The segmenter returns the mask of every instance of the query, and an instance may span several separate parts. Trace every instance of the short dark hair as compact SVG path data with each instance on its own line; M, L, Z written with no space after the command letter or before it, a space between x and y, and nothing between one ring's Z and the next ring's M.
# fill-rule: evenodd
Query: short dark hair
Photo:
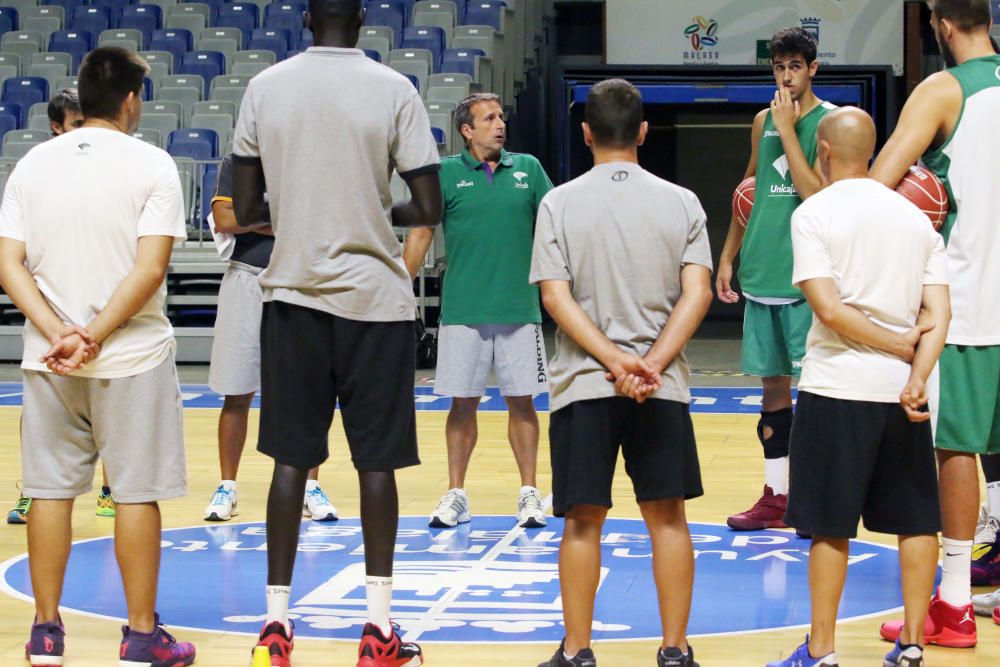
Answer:
M50 122L54 122L61 125L65 122L65 117L66 111L73 113L80 113L81 109L77 88L65 88L58 91L50 98L47 108L47 115Z
M930 7L939 19L946 19L953 23L961 32L970 32L980 28L987 29L991 21L991 13L989 0L929 0Z
M117 47L99 47L86 54L80 67L78 76L79 96L81 110L87 118L114 119L119 115L123 104L129 93L142 94L144 78L149 71L149 67L145 60L133 52Z
M627 148L635 145L643 119L643 102L639 90L631 83L623 79L617 78L602 81L593 86L589 92L585 108L585 119L595 144L609 148Z
M311 19L326 23L348 23L358 17L364 9L365 3L361 0L308 0L308 9Z
M800 27L789 27L778 31L772 38L769 45L770 57L772 61L780 57L786 57L799 55L803 57L807 64L811 64L817 58L817 40L812 34Z
M474 128L474 116L471 109L477 104L483 102L495 102L502 105L501 99L498 95L491 93L474 93L461 100L456 107L454 114L454 120L456 128L461 134L462 125L468 125Z

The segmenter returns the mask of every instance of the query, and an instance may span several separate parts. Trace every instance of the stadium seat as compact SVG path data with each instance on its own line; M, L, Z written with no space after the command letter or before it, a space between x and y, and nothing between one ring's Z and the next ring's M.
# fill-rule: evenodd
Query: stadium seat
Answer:
M235 119L239 110L232 102L206 100L194 104L191 110L192 114L225 114ZM220 138L225 134L220 133ZM189 125L192 127L198 127L194 125Z
M257 64L262 62L272 66L276 61L275 54L271 51L246 49L237 53L234 60L234 65L249 63Z
M188 110L194 103L203 99L205 84L202 76L190 74L174 74L162 78L156 96L156 100L171 100L180 102L185 109L185 117L181 121L185 123L189 114Z
M47 112L48 102L40 102L32 105L28 110L27 116L28 118L29 129L37 129L31 126L33 120L40 117L47 119L43 129L48 129L48 119ZM53 94L55 93L56 89L52 89Z
M139 53L147 62L151 69L151 76L157 84L161 77L173 73L173 54L166 51L151 51L147 50Z
M25 124L26 109L22 109L21 105L14 103L8 103L0 101L0 115L8 115L14 117L17 122L17 127L23 127Z
M262 27L269 29L286 29L292 37L293 41L289 43L289 48L297 48L303 25L303 7L297 3L277 2L267 5Z
M2 86L3 81L20 76L20 68L16 65L5 65L0 65L0 86Z
M438 73L429 77L425 97L430 102L450 103L455 104L469 95L472 83L472 77L463 73Z
M265 62L250 63L246 62L242 62L234 64L234 65L229 73L234 75L247 76L251 77L255 76L272 65Z
M168 136L167 150L173 157L185 157L197 160L209 160L218 156L218 135L213 130L191 128L175 130Z
M446 137L445 130L440 127L432 126L431 128L432 134L436 143L441 146L446 144Z
M370 37L360 37L357 44L358 48L374 51L380 55L379 62L384 62L388 60L388 55L391 50L390 41L383 37L368 36Z
M220 27L210 27L200 32L197 36L198 41L209 39L228 39L237 42L238 50L243 48L244 44L244 37L242 31L236 28Z
M214 80L210 96L210 101L228 101L234 103L239 110L246 89L246 85L250 78L249 76L237 76L231 75L224 77L218 77Z
M49 63L39 63L29 64L26 73L27 77L32 78L39 78L43 79L47 82L49 90L53 90L57 80L68 75L67 67L61 63L51 62ZM55 54L34 54L37 55L57 55ZM61 56L66 54L57 54Z
M119 28L137 29L143 34L144 44L152 37L153 32L162 27L162 11L159 6L147 4L128 6L124 8L118 23Z
M7 103L14 103L20 105L21 109L26 110L33 104L48 100L48 83L46 79L38 77L18 77L5 80L2 87L2 102Z
M92 49L94 45L92 35L87 32L63 31L56 31L50 36L48 51L59 51L70 53L73 57L73 65L70 72L76 72L84 55Z
M228 136L229 132L233 130L234 124L234 116L229 114L200 114L196 113L191 115L191 119L188 124L190 128L199 129L206 129L213 130L220 137ZM232 104L227 102L224 104Z
M12 114L0 113L0 135L5 135L9 132L18 129L18 118ZM48 120L46 116L45 121L45 127L48 128Z
M476 58L480 56L485 56L484 51L477 49L447 49L442 60L441 73L464 73L474 78L476 74Z
M264 50L273 52L277 60L282 60L286 58L288 51L291 37L287 30L283 29L279 29L259 28L252 31L250 40L248 44L248 48L254 50Z
M208 4L200 2L184 2L170 7L167 11L166 18L182 15L198 15L203 17L205 25L202 28L216 24L217 18L216 8Z
M0 33L4 33L14 31L18 29L19 16L17 8L0 6Z
M414 14L412 24L409 29L420 27L435 27L442 30L444 37L444 48L449 47L453 38L454 24L454 20L452 15L446 12L433 12L421 11Z
M43 44L47 43L52 33L57 31L63 29L64 25L62 20L54 16L45 17L35 16L20 19L20 25L24 31L37 33L41 35L43 39ZM43 9L62 9L57 7Z
M420 93L421 91L421 80L417 75L403 72L401 72L413 85Z
M51 6L58 6L63 8L66 17L70 17L73 15L73 11L78 7L84 5L84 0L42 0L37 4Z
M165 147L163 139L171 132L179 128L180 124L176 116L172 114L163 114L152 113L145 114L141 120L140 129L157 131L160 135L159 146Z
M413 5L412 14L414 20L411 25L425 25L416 21L417 16L422 13L447 13L452 17L451 24L453 26L459 23L464 16L459 13L459 7L457 3L451 0L420 0Z
M441 28L435 27L413 27L405 28L401 45L401 49L425 49L434 55L431 64L431 73L436 72L440 69L443 53L445 49L445 33ZM393 58L390 53L390 60Z
M78 76L68 76L58 79L56 82L55 87L52 93L68 88L78 88Z
M359 40L373 38L383 40L387 43L386 54L394 48L397 48L398 44L397 38L401 38L401 33L397 35L393 33L392 29L386 26L370 26L366 25L361 28L359 35Z
M129 6L132 4L131 0L90 0L90 5L98 7L105 7L110 9L114 12L117 12L119 16L125 7Z
M218 163L210 163L205 165L202 175L200 186L200 205L199 222L203 224L207 221L207 217L211 210L211 202L217 185L220 166Z
M248 42L252 32L258 25L258 6L252 3L236 2L222 5L215 25L219 27L232 27L241 29L244 35L244 43Z
M50 138L50 133L47 131L31 130L13 130L6 133L3 138L3 147L2 151L4 157L18 158L22 157L32 148Z
M68 25L69 30L79 32L86 32L96 35L105 30L112 28L111 15L111 10L106 7L82 6L74 10Z
M145 35L141 30L134 28L120 28L102 31L98 36L98 46L118 46L133 51L137 52L143 49L145 42Z
M62 52L46 52L34 54L28 59L28 65L47 64L58 64L62 65L68 70L72 65L72 55Z
M377 62L382 63L382 57L379 51L371 49L361 49L367 57Z
M404 14L405 11L403 5L395 2L384 1L368 3L365 21L365 26L386 26L392 29L393 33L397 39L401 39L403 30L407 24ZM394 46L398 44L397 41Z
M162 133L156 129L140 128L131 135L134 137L159 148L164 148L163 137Z
M148 51L162 51L170 53L173 59L173 63L178 64L183 56L183 54L192 49L192 32L182 29L163 29L154 31L147 46Z
M505 3L499 0L476 0L467 4L464 20L464 24L484 25L491 26L498 32L504 32L504 27L503 22L504 11L506 7Z
M18 54L22 61L26 61L31 54L44 50L44 39L42 34L37 32L14 31L3 34L0 38L0 51Z

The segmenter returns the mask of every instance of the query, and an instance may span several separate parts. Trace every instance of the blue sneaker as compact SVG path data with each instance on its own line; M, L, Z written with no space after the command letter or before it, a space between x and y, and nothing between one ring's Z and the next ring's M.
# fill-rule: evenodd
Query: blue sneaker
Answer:
M795 651L787 658L783 660L768 663L766 667L838 667L835 653L832 652L820 658L815 658L810 655L808 647L809 643L808 634L804 643L795 649Z
M61 623L49 623L34 624L31 629L30 639L25 645L25 656L32 667L38 667L59 666L63 665L64 644L65 632Z
M120 647L118 667L187 667L195 661L196 650L192 643L186 642L177 642L175 638L164 629L160 622L159 614L155 614L154 631L150 633L141 633L133 630L128 626L122 626L123 637Z
M321 487L317 485L313 489L306 492L303 501L303 517L310 518L314 521L321 522L338 521L338 516L337 511Z
M898 639L897 639L893 648L885 657L883 663L884 667L923 667L923 651L922 647L916 646L910 646L904 651Z

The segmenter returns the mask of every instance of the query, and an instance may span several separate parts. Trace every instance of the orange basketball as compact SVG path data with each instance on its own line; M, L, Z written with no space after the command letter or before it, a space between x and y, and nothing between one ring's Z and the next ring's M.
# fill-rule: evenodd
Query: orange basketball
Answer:
M755 181L755 177L751 176L743 180L737 187L733 194L732 203L732 209L733 215L742 226L746 227L751 215L754 201Z
M927 215L935 229L939 230L943 224L949 209L948 194L942 182L931 171L919 166L911 166L908 172L896 187L896 191L918 207Z

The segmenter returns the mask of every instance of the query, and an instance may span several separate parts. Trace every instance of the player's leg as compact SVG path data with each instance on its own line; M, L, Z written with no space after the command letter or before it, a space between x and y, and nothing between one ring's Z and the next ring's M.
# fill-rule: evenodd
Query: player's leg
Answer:
M226 521L239 514L237 479L239 464L245 444L250 410L254 392L235 395L225 395L218 423L218 443L221 477L221 481L204 511L204 518L209 521Z
M533 396L548 391L546 356L541 324L498 326L495 341L495 365L498 384L508 408L508 437L518 468L521 480L517 514L518 524L523 527L541 527L547 525L540 492L537 487L536 473L539 438L539 424Z
M569 403L550 415L550 435L553 484L553 514L566 517L559 555L560 586L566 635L563 642L552 658L539 667L564 667L589 664L594 658L590 646L593 611L600 572L601 552L601 531L608 510L611 506L611 490L622 430L627 414L625 405L634 402L624 398L607 398Z
M758 530L766 528L785 527L783 518L787 504L788 466L788 440L792 422L791 377L793 369L787 347L781 311L785 306L766 305L747 300L745 307L744 330L741 367L744 372L761 377L763 396L760 419L757 428L757 435L763 449L764 457L765 482L762 494L752 508L728 518L727 524L735 530Z
M121 662L141 664L161 660L169 664L190 665L195 659L195 648L189 643L178 642L161 628L156 606L161 546L161 520L158 502L182 496L187 492L181 394L173 355L168 355L156 368L137 375L108 381L90 380L89 399L98 447L117 497L118 504L115 522L115 552L122 578L128 615L120 652ZM148 417L137 422L130 416L140 412Z
M451 397L452 401L446 421L445 434L448 458L449 488L429 517L429 525L437 527L452 527L470 520L469 501L464 485L470 459L478 438L477 412L480 400L485 391L489 370L493 365L494 344L491 328L487 326L443 325L439 327L438 359L434 390L436 394Z
M358 472L361 491L361 519L365 553L368 620L362 632L358 667L374 667L423 664L419 645L401 641L390 620L393 563L398 522L398 499L394 470L419 464L413 384L415 374L414 325L412 321L384 322L361 322L334 317L333 354L344 428L354 465ZM371 368L380 368L379 382L372 382Z
M1000 454L984 454L979 456L980 463L986 482L986 504L981 508L974 541L976 545L992 545L997 539L1000 528Z
M308 473L303 501L302 513L303 517L310 518L314 521L321 522L327 522L336 521L339 517L336 509L319 483L319 466L311 469Z
M266 591L267 617L254 653L269 657L272 665L285 667L289 664L293 630L288 618L292 574L297 551L303 499L308 471L322 463L328 457L328 435L336 404L337 392L331 346L334 339L333 316L316 310L274 300L264 305L261 330L261 414L258 450L275 461L267 502L267 541L268 571Z

